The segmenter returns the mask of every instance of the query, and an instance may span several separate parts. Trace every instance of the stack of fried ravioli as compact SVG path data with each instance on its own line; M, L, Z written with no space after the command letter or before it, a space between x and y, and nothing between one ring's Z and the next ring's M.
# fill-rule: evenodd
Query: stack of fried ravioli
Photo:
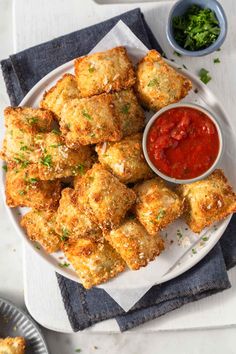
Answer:
M164 244L158 232L182 215L193 231L200 232L205 226L226 216L236 210L236 197L221 171L215 171L208 179L173 190L160 178L155 176L145 161L142 150L142 134L145 118L142 106L151 109L157 110L184 97L191 88L191 82L168 65L155 50L151 50L135 69L124 47L117 47L104 52L92 54L75 60L75 73L64 75L49 91L45 92L39 108L21 107L9 107L5 109L6 132L1 155L7 164L6 181L6 200L9 207L24 206L33 208L22 217L21 223L31 241L38 241L47 253L62 250L77 273L84 286L88 288L106 281L124 271L127 265L133 271L145 266L164 250Z

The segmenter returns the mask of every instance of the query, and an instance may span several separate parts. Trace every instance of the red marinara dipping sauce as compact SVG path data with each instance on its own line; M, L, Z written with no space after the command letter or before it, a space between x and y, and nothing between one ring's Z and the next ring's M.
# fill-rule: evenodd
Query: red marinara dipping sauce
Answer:
M217 128L211 119L204 113L194 108L186 107L176 107L163 112L156 120L150 128L147 138L147 151L150 159L156 168L164 174L170 177L178 179L191 179L199 176L206 172L212 165L218 156L220 144Z

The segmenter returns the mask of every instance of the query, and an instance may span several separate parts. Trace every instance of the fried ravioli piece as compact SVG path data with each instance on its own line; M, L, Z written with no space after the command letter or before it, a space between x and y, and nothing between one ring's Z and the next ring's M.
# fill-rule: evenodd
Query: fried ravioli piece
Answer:
M115 108L116 113L119 120L122 133L123 137L131 135L141 131L144 126L145 117L144 112L139 104L137 99L134 93L133 89L126 89L128 90L123 90L119 92L115 92L113 95L113 101Z
M94 286L105 282L117 275L125 269L125 264L121 257L117 254L115 250L105 241L103 243L99 242L96 242L91 239L85 238L80 238L74 243L65 245L64 250L65 254L67 258L71 263L78 275L84 287L88 289Z
M178 186L179 191L184 199L184 203L186 211L184 215L185 220L193 232L199 233L206 227L226 217L232 213L236 212L236 196L228 182L222 170L218 169L205 179L189 184Z
M35 177L30 168L22 169L21 165L14 168L10 168L8 165L8 169L6 175L6 202L9 207L25 206L34 208L39 210L52 209L56 209L59 202L61 189L61 185L59 181L42 181Z
M13 337L8 337L4 339L2 338L0 338L0 353L3 354L24 354L25 352L26 343L24 338L22 337L17 337L11 338Z
M105 92L116 91L130 87L135 84L135 75L132 63L131 62L124 47L117 47L106 51L88 55L88 56L81 57L75 60L75 77L76 75L79 90L82 97L89 97L100 94Z
M55 134L52 132L45 134L38 134L35 139L35 143L40 151L40 155L38 163L38 172L40 180L53 180L57 178L61 178L65 177L74 176L78 174L83 174L86 169L90 167L92 163L91 154L91 150L89 146L80 146L76 151L71 149L66 146L63 138L59 135Z
M60 200L60 204L56 214L56 226L55 231L61 236L62 240L67 241L65 240L75 241L79 238L84 237L91 237L98 241L102 237L101 231L97 225L89 218L83 210L83 206L80 202L80 207L78 207L79 200L77 200L74 190L70 188L66 188L62 191L62 195Z
M122 136L118 118L117 118L112 100L112 95L108 94L102 94L102 95L81 99L75 99L68 102L64 107L62 113L62 117L60 124L61 129L66 141L67 146L73 148L77 148L81 145L93 144L106 141L116 141L120 140Z
M56 216L55 212L49 211L44 211L32 210L23 216L21 220L21 226L26 230L28 238L33 241L38 242L48 253L52 253L57 252L60 248L61 241L59 235L55 231L55 216Z
M43 99L40 103L40 107L48 109L50 110L56 115L58 120L60 119L62 110L66 102L67 102L72 99L81 97L80 96L79 91L77 85L77 81L74 75L67 73L59 80L57 81L56 85L52 87L47 91L44 94Z
M119 226L126 213L135 202L136 196L134 192L123 184L119 182L119 180L101 166L99 164L95 164L92 169L90 169L80 181L77 191L77 197L84 206L88 213L90 213L94 220L102 229L109 229Z
M157 233L153 236L147 233L146 229L136 220L128 219L118 228L109 232L104 233L105 238L108 240L111 245L120 255L127 264L131 270L137 270L141 267L144 267L157 256L159 255L164 248L164 243L161 238Z
M177 102L186 96L192 87L191 81L184 76L178 73L175 69L168 65L159 53L155 50L150 50L146 56L139 62L137 69L137 79L135 89L142 104L149 109L156 111L170 104Z
M121 182L126 183L133 183L143 179L147 179L152 177L153 175L152 171L149 167L144 158L142 150L142 135L143 134L140 133L127 137L123 139L119 142L111 143L106 143L100 144L96 146L96 150L98 154L100 163L105 167L109 169Z
M134 190L137 194L137 201L134 207L135 213L138 219L144 227L145 227L149 234L154 235L160 230L162 229L179 217L182 214L183 210L182 202L179 196L175 192L168 188L165 182L161 178L157 177L156 178L146 181L135 186Z
M52 112L44 109L37 109L25 107L8 107L4 110L4 114L6 130L5 136L3 144L3 149L1 153L2 158L7 161L15 161L18 163L34 162L37 158L37 153L35 150L34 142L34 138L35 134L42 132L46 132L51 130L54 116Z

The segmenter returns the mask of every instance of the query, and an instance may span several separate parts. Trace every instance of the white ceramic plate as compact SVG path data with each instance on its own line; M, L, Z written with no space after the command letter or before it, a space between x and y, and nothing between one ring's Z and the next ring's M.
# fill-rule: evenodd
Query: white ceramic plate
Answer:
M100 285L100 287L106 290L113 289L124 289L147 288L174 278L188 270L201 260L214 246L219 240L226 228L231 218L229 217L205 231L200 236L191 232L183 221L178 220L161 233L166 241L166 249L155 261L150 262L148 266L137 271L126 271L107 283ZM224 138L226 145L222 160L221 166L232 184L236 182L236 173L232 168L234 160L234 153L236 150L236 139L231 128L230 122L225 114L221 104L211 91L197 78L187 70L179 69L173 62L168 63L182 72L190 78L193 84L193 89L189 95L182 101L196 103L205 107L219 117L219 123L222 127ZM20 224L20 218L27 208L7 208L12 222L20 236L29 244L32 249L60 274L72 280L79 282L79 279L72 268L63 268L58 264L63 262L62 253L48 254L41 249L36 249L34 243L30 242ZM108 49L116 45L125 45L132 59L135 63L147 52L147 48L135 37L133 33L123 29L123 33L118 33L116 29L112 34L116 40L111 42L111 38L110 33L99 43L93 51L103 50ZM73 72L73 60L54 70L46 76L33 87L23 100L20 105L37 107L37 106L43 95L44 91L49 89L65 72ZM2 185L4 185L4 173L1 168L2 178ZM181 238L177 236L181 234Z

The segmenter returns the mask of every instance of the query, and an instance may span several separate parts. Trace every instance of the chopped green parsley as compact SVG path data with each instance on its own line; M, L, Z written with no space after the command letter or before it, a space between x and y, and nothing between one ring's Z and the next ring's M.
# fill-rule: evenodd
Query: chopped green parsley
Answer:
M20 150L23 151L27 151L28 149L28 147L26 146L21 146Z
M84 110L82 110L82 114L85 118L89 120L93 120L92 116L89 114L87 114L89 113Z
M205 236L201 238L203 239L202 240L206 242L206 240L207 242L209 238Z
M52 129L52 131L51 132L57 135L61 135L61 131L60 131L57 129Z
M70 264L65 262L63 263L58 263L58 265L62 268L71 266L70 265Z
M174 37L178 44L182 47L188 50L192 51L201 50L208 47L215 42L218 37L220 33L220 29L219 22L215 15L214 11L208 8L203 8L197 5L191 5L183 15L174 17L172 22Z
M27 192L24 190L20 190L19 189L18 194L22 196L26 194Z
M43 157L42 157L40 161L42 165L43 165L49 168L50 166L51 168L52 162L52 157L51 155L47 155Z
M18 157L14 157L14 159L17 163L21 165L22 168L26 168L29 164L29 161L27 160L23 160L23 158Z
M179 57L182 57L182 55L176 51L174 51L173 54Z
M39 245L35 242L34 245L36 249L40 250L41 249Z
M7 171L7 165L3 165L2 168L6 173Z
M63 241L67 241L69 237L69 232L67 228L65 227L62 228L62 233L61 240Z
M213 62L216 64L216 63L220 63L220 59L218 58L214 58Z
M157 78L153 78L155 79L150 80L147 86L149 87L153 87L158 85L159 83L158 79Z
M177 236L180 240L183 236L183 234L182 233L178 228L177 232Z
M63 145L64 144L59 143L58 144L54 144L50 145L50 147L55 148L57 148Z
M95 68L91 66L90 65L89 70L88 68L89 73L93 73L95 70Z
M199 76L201 81L206 84L212 79L210 75L209 76L209 71L203 68L199 71Z
M130 103L125 104L121 109L121 112L124 114L128 114L129 112L130 107Z
M32 125L37 123L38 121L38 117L29 117L27 118L26 118L28 123Z
M38 179L36 178L29 178L28 181L29 183L34 184L38 182Z
M165 216L166 212L164 209L160 209L160 210L156 218L157 221L159 221Z
M72 173L73 175L77 175L78 173L82 175L82 173L83 175L85 171L84 170L84 166L83 164L79 164L73 168Z

